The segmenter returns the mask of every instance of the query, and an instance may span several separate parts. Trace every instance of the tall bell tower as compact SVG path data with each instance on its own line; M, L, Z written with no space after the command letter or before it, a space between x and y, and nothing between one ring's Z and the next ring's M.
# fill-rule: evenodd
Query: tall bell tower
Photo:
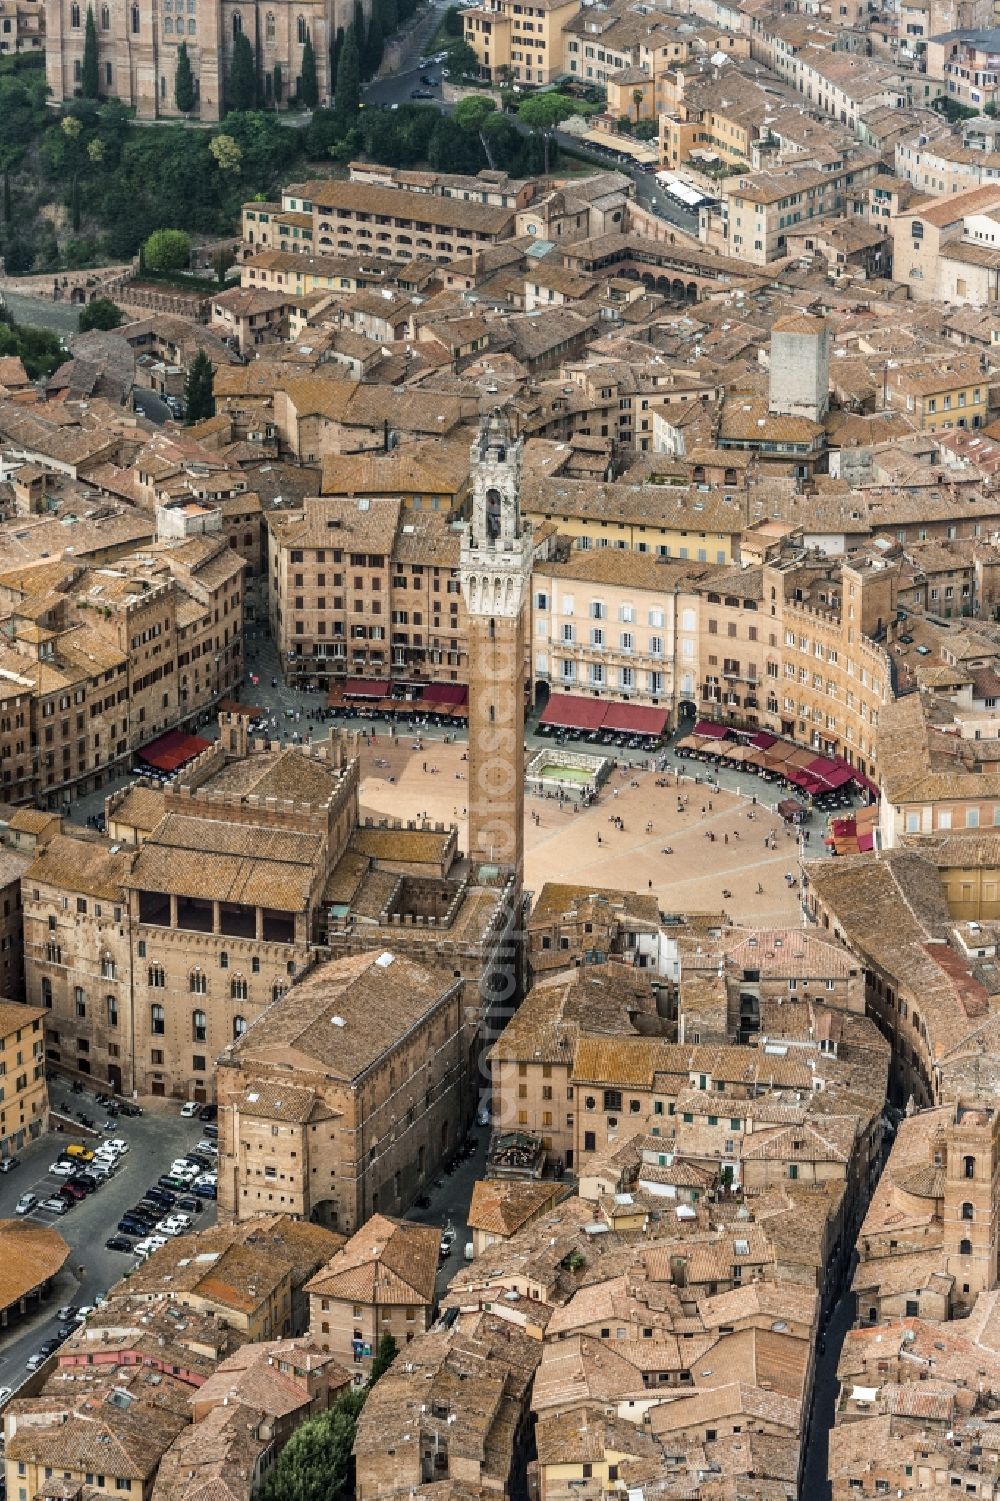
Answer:
M515 435L505 414L495 410L483 423L471 449L472 517L462 539L460 568L462 589L468 618L469 660L469 857L473 865L493 864L516 871L518 891L523 881L524 815L524 701L528 608L532 561L531 530L522 524L519 507L523 439Z

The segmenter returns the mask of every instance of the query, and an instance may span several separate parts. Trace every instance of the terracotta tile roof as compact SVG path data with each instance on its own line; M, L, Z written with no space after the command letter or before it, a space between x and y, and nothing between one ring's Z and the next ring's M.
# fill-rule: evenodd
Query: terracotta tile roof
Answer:
M439 1229L375 1214L307 1285L306 1290L313 1295L371 1305L383 1306L434 1302L440 1238Z
M5 1309L54 1276L62 1268L70 1253L70 1248L57 1230L23 1219L0 1220L0 1309Z
M525 1223L553 1202L563 1191L553 1183L492 1180L478 1180L474 1184L468 1218L470 1228L505 1237L511 1236Z

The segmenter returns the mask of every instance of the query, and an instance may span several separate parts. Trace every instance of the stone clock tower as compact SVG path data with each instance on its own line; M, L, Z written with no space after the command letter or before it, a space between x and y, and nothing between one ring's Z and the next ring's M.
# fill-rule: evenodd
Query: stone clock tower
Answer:
M473 866L496 865L516 872L518 892L523 883L525 674L532 554L530 530L521 523L519 500L523 440L515 435L505 415L498 410L485 420L471 450L472 520L466 527L461 549L461 583L468 619L469 664L469 856Z

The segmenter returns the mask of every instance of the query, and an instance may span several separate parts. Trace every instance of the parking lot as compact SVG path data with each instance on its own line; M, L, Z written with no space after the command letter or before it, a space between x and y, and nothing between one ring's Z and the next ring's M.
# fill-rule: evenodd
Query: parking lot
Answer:
M96 1295L106 1292L133 1264L132 1256L106 1248L105 1242L115 1233L122 1214L140 1201L145 1192L170 1165L173 1159L193 1149L204 1134L204 1122L180 1117L177 1101L154 1101L144 1107L145 1114L136 1118L118 1117L113 1134L127 1141L129 1149L112 1177L60 1217L36 1207L30 1217L40 1223L56 1227L72 1251L43 1308L5 1331L0 1341L0 1385L15 1389L26 1374L26 1361L47 1338L55 1337L59 1305L92 1305ZM62 1133L53 1131L20 1152L20 1166L0 1178L0 1219L13 1218L16 1202L27 1192L41 1201L56 1192L61 1181L48 1170L72 1140L93 1147L99 1141L93 1134L68 1128ZM74 1119L79 1110L101 1123L107 1118L91 1093L75 1094L59 1079L49 1082L53 1109ZM216 1204L206 1199L202 1212L192 1216L196 1230L216 1222Z

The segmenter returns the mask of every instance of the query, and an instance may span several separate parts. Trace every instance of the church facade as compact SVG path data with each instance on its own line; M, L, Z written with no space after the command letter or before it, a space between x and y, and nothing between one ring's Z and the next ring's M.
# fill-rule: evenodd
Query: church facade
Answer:
M263 106L275 107L273 83L275 65L281 65L283 108L298 92L303 50L308 35L314 47L320 105L331 102L330 49L339 27L347 27L354 18L353 0L91 0L98 41L100 96L117 99L134 108L139 119L180 117L175 100L175 79L179 43L185 42L196 86L194 117L207 121L221 120L226 108L225 92L236 36L246 34L257 60ZM88 0L46 0L46 71L52 99L70 99L80 89Z

